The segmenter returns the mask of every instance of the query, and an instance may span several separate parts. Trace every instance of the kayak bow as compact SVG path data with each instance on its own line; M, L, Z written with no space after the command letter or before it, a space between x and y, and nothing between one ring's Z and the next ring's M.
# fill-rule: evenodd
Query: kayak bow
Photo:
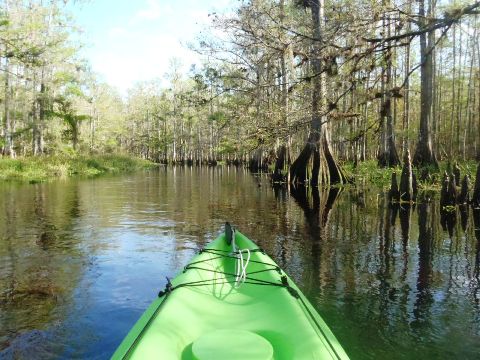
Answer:
M272 259L252 241L226 224L226 232L209 244L185 267L183 272L172 280L143 314L114 353L111 359L182 359L186 360L243 359L255 360L286 359L348 359L347 355L327 325L294 283Z

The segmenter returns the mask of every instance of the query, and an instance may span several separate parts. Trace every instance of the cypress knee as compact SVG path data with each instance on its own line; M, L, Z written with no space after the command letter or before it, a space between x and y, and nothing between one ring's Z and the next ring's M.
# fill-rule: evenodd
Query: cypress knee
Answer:
M448 203L448 193L449 181L448 174L445 172L443 176L442 182L442 186L440 196L440 206L442 207L447 205Z
M448 198L449 204L450 205L454 206L456 203L458 196L458 195L456 187L456 178L454 174L451 174L449 178L448 194Z
M409 150L407 149L405 152L404 161L404 165L402 171L400 182L400 197L402 201L409 202L413 201L414 199L413 182L412 167Z
M391 186L388 195L388 199L390 203L395 202L399 202L400 200L400 194L397 181L396 173L394 172L392 173Z

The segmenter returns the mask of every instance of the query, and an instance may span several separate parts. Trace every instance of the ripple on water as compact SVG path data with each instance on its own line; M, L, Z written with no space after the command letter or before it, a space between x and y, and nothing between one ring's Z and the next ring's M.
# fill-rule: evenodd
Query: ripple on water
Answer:
M428 359L451 358L476 359L480 351L480 293L478 245L480 240L471 223L462 234L444 232L440 223L439 207L435 200L426 205L394 211L385 203L381 190L373 189L346 190L332 197L329 191L321 189L318 204L309 198L316 189L309 189L307 194L270 188L260 175L255 178L241 169L178 169L121 176L14 187L0 188L0 221L0 355L1 359L64 358L108 358L144 310L166 284L165 276L172 277L186 264L196 251L218 235L225 220L231 221L245 234L258 242L289 274L314 304L353 359ZM368 201L360 203L358 192Z

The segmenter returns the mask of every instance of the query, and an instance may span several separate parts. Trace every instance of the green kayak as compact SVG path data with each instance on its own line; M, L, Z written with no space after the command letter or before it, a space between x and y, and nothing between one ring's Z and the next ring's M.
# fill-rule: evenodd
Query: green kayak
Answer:
M237 359L259 360L282 359L348 359L347 355L327 325L293 282L268 255L254 243L227 223L225 233L209 244L185 267L183 272L169 282L166 287L140 318L114 353L111 359L194 359L198 360Z

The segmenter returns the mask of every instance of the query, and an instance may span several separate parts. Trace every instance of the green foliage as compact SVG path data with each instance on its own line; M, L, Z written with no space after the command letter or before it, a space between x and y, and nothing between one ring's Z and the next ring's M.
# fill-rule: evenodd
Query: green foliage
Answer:
M236 151L236 147L232 142L227 139L223 139L219 146L219 154L226 154L224 155L230 154L234 154Z
M356 168L353 163L348 162L343 165L343 168L347 176L353 179L355 183L364 183L372 184L386 188L390 186L392 174L393 172L397 173L397 180L400 181L399 177L402 171L401 167L393 168L380 168L374 159L359 163ZM441 162L439 165L440 171L433 167L426 169L430 176L430 180L424 181L417 180L418 182L418 187L423 190L439 191L441 188L442 175L448 166L448 162ZM477 165L476 161L467 161L458 163L461 172L461 176L468 175L474 182ZM414 169L418 180L418 175L424 169Z
M214 113L210 115L209 114L208 120L211 122L216 122L220 124L221 124L225 123L227 118L225 113L221 111L218 111Z
M349 162L344 165L344 170L347 176L353 179L355 183L365 182L379 186L385 188L389 186L391 182L392 173L395 172L399 175L401 172L401 167L393 168L382 168L378 167L376 160L369 160L364 162L359 163L356 168L353 165L353 163Z
M452 213L456 211L456 206L448 205L444 206L441 208L446 212Z
M12 1L0 12L0 37L5 46L0 55L4 67L2 75L10 74L0 96L8 110L0 145L18 154L61 154L126 152L134 156L156 160L223 159L227 157L247 158L258 148L273 163L272 150L288 140L292 162L303 147L310 130L312 114L312 96L318 78L312 65L320 44L327 91L319 106L329 108L327 119L333 153L341 158L354 159L362 150L362 158L375 159L386 128L379 120L379 111L388 91L394 100L393 130L398 151L406 139L412 150L418 135L421 82L418 69L409 78L409 90L405 88L406 39L413 40L409 51L410 69L418 68L418 41L408 37L395 41L382 39L386 29L396 29L395 34L403 37L407 28L415 29L416 9L403 8L395 17L385 16L391 10L384 3L359 1L327 2L323 5L325 23L319 26L312 23L311 10L296 6L306 1L288 1L281 3L269 0L239 2L235 11L213 16L211 37L206 31L196 49L205 55L202 66L192 66L186 77L178 60L172 59L170 68L165 77L169 83L166 89L159 79L136 83L124 99L114 88L97 81L85 60L81 59L74 35L75 27L59 0L45 2ZM434 79L439 101L435 102L435 133L432 140L437 157L459 157L472 158L478 148L476 112L478 101L478 71L473 50L478 46L478 20L473 19L464 23L467 30L462 36L464 47L452 58L461 31L445 36L435 53L439 69ZM350 162L346 164L346 173L358 182L365 181L386 187L390 184L392 170L400 173L400 169L379 169L374 159L354 167ZM436 14L447 13L454 17L468 2L463 1L450 5L437 5ZM438 176L419 184L424 188L435 188L440 180ZM461 165L462 174L475 174L475 163ZM326 35L312 42L312 28L322 28ZM404 115L406 92L410 93L408 127ZM389 86L385 70L391 65L396 78ZM103 171L101 163L92 162L86 166L94 171ZM385 54L390 45L400 50ZM454 59L456 66L448 67Z
M55 178L64 178L77 175L89 177L107 173L117 173L149 168L156 166L148 161L120 155L103 155L91 157L82 155L71 154L71 155L64 154L55 156L45 157L13 159L4 158L0 159L0 179L3 180L29 182L40 182Z

